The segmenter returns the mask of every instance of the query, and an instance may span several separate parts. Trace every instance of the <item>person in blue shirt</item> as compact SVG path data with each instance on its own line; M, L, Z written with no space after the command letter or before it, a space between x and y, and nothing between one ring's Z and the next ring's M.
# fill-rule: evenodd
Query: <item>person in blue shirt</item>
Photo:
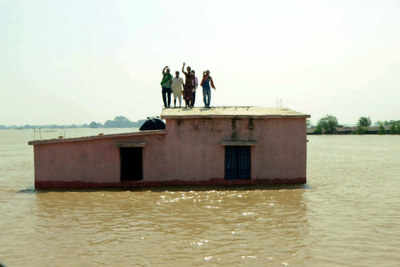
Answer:
M212 78L210 75L210 71L208 70L203 72L203 77L201 83L201 85L203 89L203 99L205 107L208 108L210 107L211 99L211 90L210 85L215 91L216 89Z

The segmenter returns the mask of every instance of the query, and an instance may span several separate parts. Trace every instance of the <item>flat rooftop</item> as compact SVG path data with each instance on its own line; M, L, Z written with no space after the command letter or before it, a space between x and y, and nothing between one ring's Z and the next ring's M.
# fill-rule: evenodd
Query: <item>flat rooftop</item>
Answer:
M161 114L161 118L166 119L177 118L175 119L196 118L228 118L237 117L260 118L309 118L311 115L304 114L290 109L284 108L270 108L266 107L244 106L223 106L219 107L204 108L202 107L186 108L164 108Z

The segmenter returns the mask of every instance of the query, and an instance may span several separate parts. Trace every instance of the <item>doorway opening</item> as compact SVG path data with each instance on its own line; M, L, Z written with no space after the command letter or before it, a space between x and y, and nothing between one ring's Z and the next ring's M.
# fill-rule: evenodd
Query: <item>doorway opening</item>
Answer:
M251 179L251 146L225 146L225 179Z
M143 179L143 147L120 147L120 154L121 168L120 177L121 181L135 181Z

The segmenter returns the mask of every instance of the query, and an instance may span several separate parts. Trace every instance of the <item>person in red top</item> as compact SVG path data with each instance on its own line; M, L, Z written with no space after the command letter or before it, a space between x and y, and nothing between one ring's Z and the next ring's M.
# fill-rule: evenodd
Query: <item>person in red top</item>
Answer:
M193 78L192 76L193 80L192 79L193 83L193 91L192 95L191 104L190 102L191 107L194 107L195 104L196 92L198 85L198 80L196 76L195 75L195 70L192 69L191 71Z
M186 69L187 71L186 73L185 70L185 64L184 62L182 68L182 72L185 76L184 93L185 106L187 107L191 107L192 99L193 95L194 83L194 77L191 72L191 69L188 65Z

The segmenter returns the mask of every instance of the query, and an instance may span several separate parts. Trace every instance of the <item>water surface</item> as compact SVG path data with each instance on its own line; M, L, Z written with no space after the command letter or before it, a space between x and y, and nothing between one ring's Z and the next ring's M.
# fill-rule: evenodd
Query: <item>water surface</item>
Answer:
M25 143L33 137L33 130L2 130L0 136L0 261L9 266L222 266L400 266L400 136L308 136L308 186L292 188L224 188L198 188L194 190L182 188L166 188L159 190L64 192L34 192L33 187L33 148ZM126 131L119 129L66 129L67 137ZM64 135L64 130L42 132L42 138Z

